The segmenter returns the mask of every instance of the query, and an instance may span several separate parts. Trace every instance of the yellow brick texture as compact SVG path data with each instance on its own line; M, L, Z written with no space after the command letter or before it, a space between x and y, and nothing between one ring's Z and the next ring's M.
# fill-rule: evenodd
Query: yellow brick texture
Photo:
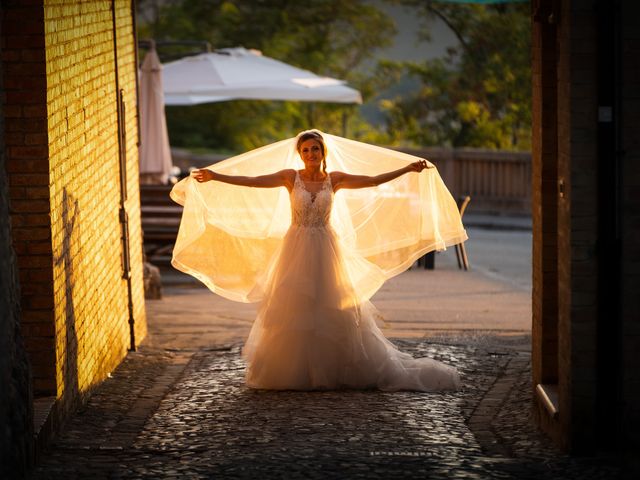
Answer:
M65 404L82 395L113 371L126 354L129 343L127 282L123 279L121 229L119 221L120 184L119 176L116 73L111 5L110 1L62 1L45 1L45 30L50 180L51 224L55 317L57 395ZM140 342L146 334L144 302L138 178L136 97L135 83L136 67L131 5L129 1L116 1L118 80L126 101L125 121L128 194L126 205L130 223L130 248L136 341Z

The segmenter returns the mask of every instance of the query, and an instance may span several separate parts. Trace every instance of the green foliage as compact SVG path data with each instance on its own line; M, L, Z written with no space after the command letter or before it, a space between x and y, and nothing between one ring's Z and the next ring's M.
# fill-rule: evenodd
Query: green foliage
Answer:
M215 49L240 46L259 49L266 55L318 74L344 79L361 92L365 98L375 92L383 80L379 77L356 72L356 68L372 56L377 48L388 45L395 31L393 23L387 16L363 0L319 0L303 3L293 0L211 0L162 2L158 0L144 0L139 2L139 38L209 41ZM240 151L274 141L312 127L340 134L345 117L365 131L357 108L349 105L317 103L250 101L233 101L190 107L167 107L167 118L171 144L175 146L217 148ZM166 61L160 49L161 60Z
M525 150L530 148L530 29L528 4L491 5L446 4L428 0L387 0L409 6L425 20L421 38L429 40L428 20L436 17L445 22L459 38L460 45L441 58L419 63L380 61L373 73L362 68L378 49L389 44L395 30L392 20L365 0L316 0L302 4L293 0L140 0L139 5L139 37L172 40L198 40L210 42L214 48L243 46L261 50L264 54L319 74L345 79L368 99L407 73L420 80L421 87L416 93L380 102L388 117L385 128L379 130L370 125L353 105L296 102L234 101L187 107L167 107L167 119L172 146L241 151L294 135L300 130L313 127L341 135L344 122L348 120L350 137L373 143L395 144L468 146ZM169 48L159 50L162 61L168 61Z
M385 101L382 105L388 116L388 135L394 143L412 142L418 145L443 145L528 150L531 145L530 23L528 5L517 4L503 5L455 5L423 0L401 0L400 2L416 9L424 19L436 17L445 22L461 41L458 47L450 49L446 57L420 63L388 64L385 68L409 73L420 79L422 86L418 92L412 95ZM429 39L429 32L425 26L422 35L423 39Z

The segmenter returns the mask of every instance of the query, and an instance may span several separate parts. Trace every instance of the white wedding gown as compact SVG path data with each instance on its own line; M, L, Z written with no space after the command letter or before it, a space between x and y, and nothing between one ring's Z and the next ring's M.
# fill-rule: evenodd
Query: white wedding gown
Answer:
M345 255L350 255L349 262L368 262L364 257L357 257L342 246L330 222L334 194L329 175L317 194L309 191L297 173L291 195L292 223L269 267L259 282L259 287L264 293L257 316L243 350L243 355L247 362L246 383L250 388L305 390L351 388L376 388L389 391L400 390L437 391L459 388L460 380L456 369L429 358L414 358L396 349L384 336L375 322L376 310L368 300L359 301L345 263Z

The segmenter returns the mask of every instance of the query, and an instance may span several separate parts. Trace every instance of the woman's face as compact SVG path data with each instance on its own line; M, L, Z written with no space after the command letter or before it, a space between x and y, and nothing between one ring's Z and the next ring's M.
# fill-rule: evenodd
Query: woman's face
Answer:
M299 151L301 157L306 167L312 167L319 168L323 160L323 150L321 144L317 140L309 139L301 143Z

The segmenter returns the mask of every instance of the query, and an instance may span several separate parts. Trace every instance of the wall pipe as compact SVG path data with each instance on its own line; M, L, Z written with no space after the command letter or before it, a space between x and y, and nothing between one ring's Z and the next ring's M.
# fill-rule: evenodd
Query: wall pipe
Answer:
M118 146L120 186L120 197L119 220L121 225L122 255L122 263L123 271L122 278L126 280L127 285L128 303L128 319L130 338L130 351L136 351L135 334L135 320L133 311L132 287L128 215L126 210L127 190L126 159L126 130L125 115L124 90L120 88L119 79L117 37L117 26L116 17L115 0L111 0L112 26L114 58L116 94L118 122Z

